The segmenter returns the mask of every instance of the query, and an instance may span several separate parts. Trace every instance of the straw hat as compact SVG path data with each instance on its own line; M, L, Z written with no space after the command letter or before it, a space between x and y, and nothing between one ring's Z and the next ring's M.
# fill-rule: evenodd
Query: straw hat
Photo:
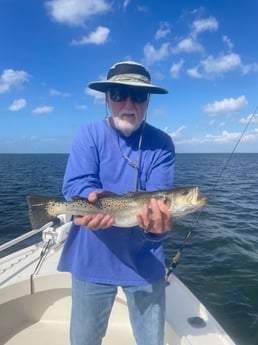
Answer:
M110 87L121 86L137 87L145 89L150 93L155 94L165 94L169 92L165 89L151 83L151 78L149 73L144 66L140 64L133 61L124 61L115 64L111 67L107 75L107 80L99 81L94 81L89 83L88 87L97 91L106 92Z

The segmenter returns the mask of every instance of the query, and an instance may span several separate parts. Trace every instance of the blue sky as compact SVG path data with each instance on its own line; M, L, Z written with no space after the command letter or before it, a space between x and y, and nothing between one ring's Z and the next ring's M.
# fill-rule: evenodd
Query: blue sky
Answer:
M171 135L175 143L177 152L231 152L251 116L252 121L238 147L238 152L258 152L258 53L258 23L257 19L258 7L257 0L240 1L230 0L187 0L139 0L54 0L42 1L0 0L0 153L27 153L69 152L72 139L81 124L101 119L105 117L105 105L101 94L87 90L88 82L104 78L110 66L121 60L134 60L145 64L152 76L152 81L169 90L169 95L153 95L149 106L148 121Z

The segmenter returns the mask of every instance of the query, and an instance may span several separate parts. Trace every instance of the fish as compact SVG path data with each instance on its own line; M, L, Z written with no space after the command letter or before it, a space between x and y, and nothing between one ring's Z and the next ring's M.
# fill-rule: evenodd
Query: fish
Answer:
M149 192L140 191L119 195L109 192L100 193L96 202L92 203L86 198L75 196L72 201L53 199L45 196L37 195L28 195L27 199L29 210L29 216L31 223L33 229L37 229L48 223L57 219L58 215L64 214L68 214L72 216L79 216L100 214L108 214L112 216L114 220L113 226L118 227L132 227L137 225L137 220L136 215L141 212L144 204L149 204L151 198L163 201L167 206L172 217L181 217L193 212L207 203L207 197L198 197L200 188L197 186L181 187L168 190L164 190Z

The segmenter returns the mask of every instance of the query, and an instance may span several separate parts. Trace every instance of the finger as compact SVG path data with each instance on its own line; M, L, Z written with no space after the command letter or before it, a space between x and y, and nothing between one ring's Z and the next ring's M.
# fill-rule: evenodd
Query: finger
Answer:
M109 215L105 215L101 222L100 223L100 228L103 229L111 227L113 225L114 221L113 217Z
M156 233L160 233L163 232L164 226L163 215L160 209L159 203L157 199L152 198L150 201L150 206L152 211L153 219L153 229Z
M170 215L170 212L166 204L161 200L157 200L157 201L160 211L168 215Z
M94 230L104 229L108 227L112 226L113 222L114 222L113 218L109 215L97 214L99 215L94 216L94 218L88 222L87 226L91 229Z
M137 218L138 224L143 228L147 228L149 226L150 222L149 210L149 206L146 204L144 204L142 210L142 212L136 216Z
M171 230L172 228L172 221L170 213L167 206L166 205L162 200L151 199L150 204L151 209L153 214L153 222L152 232L159 233L163 233Z
M138 225L146 231L144 232L150 232L151 229L153 224L153 221L148 219L149 220L143 220L143 218L141 214L137 214L136 216Z
M88 222L92 219L92 216L91 215L87 215L82 217L80 216L74 217L73 221L75 225L82 225L87 226Z
M98 198L98 194L100 193L96 192L91 192L88 197L89 202L96 202Z
M163 201L159 200L158 199L158 204L162 215L163 223L163 229L164 231L168 231L172 230L172 219L171 214L167 206Z
M140 227L144 228L144 224L143 219L141 215L142 214L137 214L136 216L137 222Z

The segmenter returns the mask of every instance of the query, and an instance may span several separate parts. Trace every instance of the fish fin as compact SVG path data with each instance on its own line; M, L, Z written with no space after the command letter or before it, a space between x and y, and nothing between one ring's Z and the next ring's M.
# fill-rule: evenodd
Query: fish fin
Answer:
M114 196L118 196L119 195L110 191L104 191L97 193L97 195L98 199L106 197ZM73 196L72 199L74 201L79 200L83 200L88 201L88 198L80 196Z
M88 201L89 200L85 197L79 196L75 195L77 196L73 196L72 199L74 201L80 200L84 200Z
M110 191L104 191L102 192L101 192L97 194L98 198L101 198L114 196L118 196L119 195Z
M54 223L57 218L58 217L50 216L47 210L47 205L50 201L52 202L56 200L54 200L44 196L34 195L28 195L27 197L27 201L29 209L29 216L32 228L34 229L38 229L52 220Z

